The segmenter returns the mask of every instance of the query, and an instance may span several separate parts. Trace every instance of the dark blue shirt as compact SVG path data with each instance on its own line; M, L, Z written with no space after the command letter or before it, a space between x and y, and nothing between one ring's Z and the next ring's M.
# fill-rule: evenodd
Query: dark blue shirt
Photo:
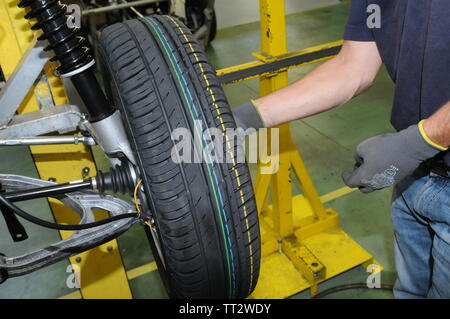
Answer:
M391 122L397 130L401 130L430 116L450 100L450 0L353 0L349 19L343 39L357 41L375 41L384 63L391 77L396 85L391 118ZM375 11L368 10L368 5L378 5L379 9L381 25L376 25L374 18ZM450 151L443 154L446 163L450 166Z

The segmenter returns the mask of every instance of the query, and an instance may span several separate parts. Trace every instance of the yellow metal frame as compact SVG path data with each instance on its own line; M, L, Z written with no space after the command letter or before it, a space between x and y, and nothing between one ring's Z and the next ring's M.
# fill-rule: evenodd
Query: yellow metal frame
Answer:
M116 240L114 240L78 255L70 258L70 263L79 266L81 286L79 293L75 292L74 294L86 298L132 298L127 278ZM90 148L81 144L76 145L66 145L34 146L30 147L38 173L42 179L56 178L59 183L82 178L82 169L86 167L90 168L90 174L95 175L96 169ZM6 78L10 76L21 57L29 46L35 34L30 29L29 23L24 18L25 10L17 8L17 0L0 0L0 64ZM61 81L59 77L54 76L55 63L49 63L44 68L53 99L56 105L67 103L67 98ZM56 200L50 198L49 203L57 223L78 223L78 216L69 209ZM20 107L19 114L38 110L38 106L34 91L44 89L37 84L38 88L32 88ZM60 231L61 237L66 238L70 236L70 232ZM97 215L106 216L105 212Z
M258 173L255 183L255 193L260 220L262 243L262 256L260 278L255 290L249 298L284 298L309 288L311 296L316 294L318 284L358 265L378 264L373 257L346 234L339 226L339 214L330 208L325 209L322 203L353 190L346 188L320 198L304 165L299 152L292 141L289 124L278 126L280 139L279 160L279 169L274 175L260 174L262 164L258 164ZM342 41L335 42L287 54L285 14L284 0L260 0L261 44L261 51L253 55L260 60L218 70L218 76L284 58L316 51L342 44ZM286 68L273 73L260 75L260 95L264 96L288 85L288 73ZM303 193L293 197L291 176L292 172L299 182ZM272 205L268 205L270 189L271 193ZM307 62L310 63L317 62L328 58Z

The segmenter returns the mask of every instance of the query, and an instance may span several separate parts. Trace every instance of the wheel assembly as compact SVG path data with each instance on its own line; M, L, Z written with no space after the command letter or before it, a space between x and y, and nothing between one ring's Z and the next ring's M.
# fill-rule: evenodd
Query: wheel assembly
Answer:
M217 163L206 160L194 162L176 162L171 158L176 142L170 134L177 128L184 128L200 141L201 148L205 147L203 129L213 127L223 132L236 127L227 100L203 51L188 29L178 19L168 16L153 16L118 23L105 28L100 39L100 48L106 92L110 100L120 109L127 134L136 157L136 166L142 181L140 189L141 209L150 215L152 223L147 226L148 236L162 277L170 296L177 298L244 298L252 292L258 280L260 257L260 240L258 218L250 174L246 163L237 163L235 149L223 145L232 161ZM193 147L199 156L206 150Z
M19 6L27 9L26 18L36 20L32 30L42 29L39 39L48 41L44 51L53 51L54 57L50 60L59 62L58 75L70 79L85 105L87 114L82 114L76 106L48 108L30 119L53 121L55 114L71 116L71 123L59 123L67 132L78 128L83 135L35 137L44 131L50 133L55 131L50 124L48 128L41 126L26 138L14 135L14 127L9 127L8 138L1 141L3 145L26 144L79 143L98 144L114 167L107 173L98 172L97 176L59 184L54 182L16 175L0 174L0 209L14 242L29 238L17 216L46 228L74 231L70 237L43 249L16 257L0 255L0 282L38 270L46 266L102 244L120 235L139 222L144 225L160 274L171 298L244 298L251 294L258 280L260 260L260 240L258 216L250 174L239 144L228 133L237 127L223 91L198 41L181 21L171 16L158 15L117 23L104 29L100 38L99 49L104 91L97 80L93 67L95 62L88 42L77 29L70 29L66 23L65 8L58 0L21 0ZM76 225L59 224L40 219L16 206L13 202L46 197L56 198L80 215L80 223ZM130 194L135 203L104 194L106 191ZM103 209L110 212L110 217L96 222L93 209ZM214 140L209 132L211 128L218 132ZM186 160L187 149L191 150L192 160ZM179 143L181 130L185 149Z

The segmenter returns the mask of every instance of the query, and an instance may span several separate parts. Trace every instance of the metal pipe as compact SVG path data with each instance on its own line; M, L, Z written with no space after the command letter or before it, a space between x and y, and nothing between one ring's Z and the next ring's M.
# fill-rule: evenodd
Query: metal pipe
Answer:
M91 146L96 144L93 138L91 137L80 136L76 134L72 136L40 136L34 137L14 138L0 139L0 146L25 145L44 145L67 144L74 144L83 143L87 145Z
M66 183L57 184L49 186L31 189L15 191L2 193L1 195L8 200L12 202L27 200L46 197L51 197L55 195L59 195L78 191L85 190L92 190L93 188L91 179L83 180Z
M101 13L111 11L117 10L146 5L149 4L161 2L165 2L168 0L138 0L140 1L135 1L131 2L118 4L99 8L90 9L82 11L82 15L88 15Z

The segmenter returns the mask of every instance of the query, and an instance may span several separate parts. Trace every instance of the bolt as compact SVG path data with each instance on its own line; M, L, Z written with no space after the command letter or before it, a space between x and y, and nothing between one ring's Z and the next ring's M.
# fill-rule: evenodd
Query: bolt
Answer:
M52 177L51 177L47 180L51 182L56 182L56 178Z
M282 253L282 239L277 239L278 245L278 252L281 253Z
M113 251L113 247L111 246L107 246L107 251L109 252Z
M83 177L87 177L88 176L90 171L89 167L85 167L83 168L81 173Z
M82 258L80 257L78 257L74 260L78 263L80 263L82 260Z

